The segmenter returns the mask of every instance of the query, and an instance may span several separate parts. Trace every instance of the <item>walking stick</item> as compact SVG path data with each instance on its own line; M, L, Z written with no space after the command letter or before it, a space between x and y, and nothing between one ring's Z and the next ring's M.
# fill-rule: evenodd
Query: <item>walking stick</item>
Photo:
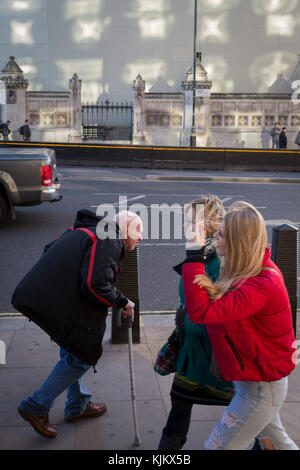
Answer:
M132 404L134 424L135 430L135 438L134 445L137 446L141 445L141 440L139 434L136 409L135 394L134 371L133 357L132 340L132 323L129 317L127 317L128 340L129 354L129 364L130 374L131 394Z

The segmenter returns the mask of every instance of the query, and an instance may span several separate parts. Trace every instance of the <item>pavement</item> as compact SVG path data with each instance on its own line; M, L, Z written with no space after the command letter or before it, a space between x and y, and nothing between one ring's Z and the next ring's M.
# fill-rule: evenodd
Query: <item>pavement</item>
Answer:
M17 413L18 403L41 385L59 359L59 349L40 328L21 316L0 316L0 339L6 343L6 364L0 367L0 450L96 450L119 451L156 450L170 407L169 393L173 375L162 377L154 372L153 367L157 352L164 343L174 327L174 314L140 316L140 343L133 345L137 415L141 444L138 448L134 446L135 436L131 396L128 351L128 344L111 344L111 319L109 315L103 344L104 352L97 366L98 374L89 369L83 379L83 384L93 393L92 401L104 401L108 408L107 413L101 417L68 424L63 418L64 405L66 398L65 394L60 395L55 401L49 417L60 433L55 439L49 440L37 434ZM195 405L193 409L190 429L184 451L198 450L224 411L224 407ZM281 412L282 421L287 431L300 447L300 369L299 364L289 377L289 391ZM298 315L298 323L297 338L300 339L300 315Z
M245 183L255 184L282 183L300 183L300 176L299 172L278 171L238 170L183 170L128 168L115 167L113 168L88 166L88 170L90 171L89 180L122 182L135 181L153 182L156 181L179 181L183 182L202 181L206 182ZM86 174L87 167L58 165L58 173L64 169L64 175L59 174L62 181L76 177L76 180L86 178ZM81 170L85 172L84 174L80 175Z

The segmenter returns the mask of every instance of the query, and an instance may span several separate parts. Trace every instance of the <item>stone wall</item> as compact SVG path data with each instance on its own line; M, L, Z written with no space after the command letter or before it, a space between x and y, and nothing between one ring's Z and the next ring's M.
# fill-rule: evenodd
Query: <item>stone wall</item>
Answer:
M69 92L29 92L26 93L26 114L31 122L32 137L31 140L36 141L50 141L67 142L68 140L70 129L70 114L69 110L70 106L70 99Z
M183 127L184 111L184 103L182 94L153 94L147 93L145 95L144 112L144 130L146 143L153 146L164 145L177 146L180 141L180 135Z
M300 103L294 105L291 94L211 94L209 101L209 111L207 116L201 112L201 102L196 97L195 118L197 141L197 146L245 148L268 148L272 146L270 131L277 120L281 127L287 127L288 148L295 149L300 147L294 143L296 136L300 129ZM184 128L184 116L188 113L187 104L183 93L144 93L143 122L145 144L159 146L189 146L190 127ZM208 121L206 129L205 127L204 116Z
M271 146L270 131L275 122L279 122L280 127L287 127L288 148L299 148L294 142L300 127L300 104L294 104L289 94L251 94L247 95L243 94L212 94L210 99L209 120L209 134L208 145L215 147L246 147L267 148Z

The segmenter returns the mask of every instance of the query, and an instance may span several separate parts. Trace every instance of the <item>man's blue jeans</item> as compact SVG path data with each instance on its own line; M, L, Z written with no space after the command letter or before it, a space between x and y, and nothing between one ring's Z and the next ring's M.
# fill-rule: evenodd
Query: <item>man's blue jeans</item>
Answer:
M27 398L20 403L21 407L25 409L30 414L36 417L44 416L49 413L55 399L59 395L65 390L67 391L67 401L65 405L65 419L73 416L77 416L83 413L91 397L90 392L82 385L81 380L82 375L92 366L84 363L74 356L60 347L60 355L61 359L57 364L49 376L40 388L33 393L33 395Z

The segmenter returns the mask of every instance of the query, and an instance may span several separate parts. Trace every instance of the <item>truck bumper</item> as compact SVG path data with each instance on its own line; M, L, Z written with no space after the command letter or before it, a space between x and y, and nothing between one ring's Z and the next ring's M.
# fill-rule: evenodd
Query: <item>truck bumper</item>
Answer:
M41 192L41 198L40 202L57 202L61 200L62 196L59 192L60 186L60 182L57 176L54 182L51 187L43 189Z
M59 191L54 188L48 188L50 189L46 189L42 190L41 195L40 201L41 203L46 202L57 202L61 200L62 199L62 195L59 192Z

